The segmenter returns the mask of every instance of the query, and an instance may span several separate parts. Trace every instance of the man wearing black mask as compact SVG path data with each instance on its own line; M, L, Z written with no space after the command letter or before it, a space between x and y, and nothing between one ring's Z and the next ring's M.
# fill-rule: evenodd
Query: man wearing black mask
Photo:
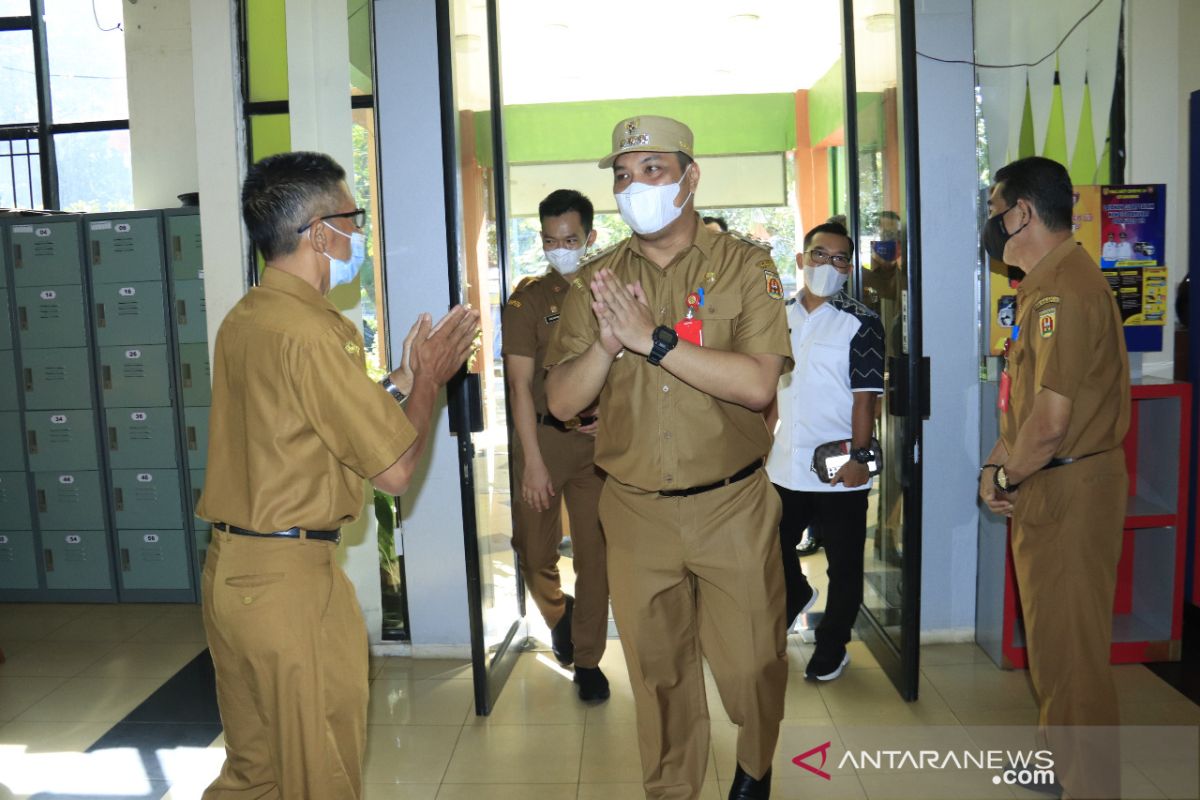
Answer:
M1065 167L1048 159L1033 156L1009 164L997 172L982 241L989 256L1025 271L1017 296L1016 323L1000 388L1001 435L980 473L979 494L992 512L1012 517L1012 551L1024 622L1030 674L1040 708L1039 729L1054 755L1056 775L1070 797L1117 798L1120 789L1117 749L1118 702L1110 661L1112 610L1128 486L1122 442L1130 421L1129 373L1120 313L1099 267L1071 235L1072 184Z

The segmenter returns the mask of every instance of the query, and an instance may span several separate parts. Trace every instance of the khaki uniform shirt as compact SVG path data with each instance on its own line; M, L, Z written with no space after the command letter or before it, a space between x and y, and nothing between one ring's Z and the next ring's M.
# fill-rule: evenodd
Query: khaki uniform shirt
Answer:
M695 240L663 270L644 256L635 236L583 263L572 282L545 363L549 368L582 355L599 337L599 326L591 306L590 278L601 268L610 268L623 283L641 282L657 324L673 326L686 315L688 294L703 287L706 299L697 316L703 322L704 347L749 354L772 354L784 357L786 372L792 369L792 355L779 277L767 249L730 234L715 233L698 224ZM596 441L596 464L618 481L648 491L683 489L709 484L729 476L768 453L772 441L761 414L694 389L662 367L650 365L644 357L628 352L614 361L600 396L601 423Z
M548 414L545 392L545 372L543 367L551 338L560 318L561 307L570 285L557 270L552 269L544 275L523 281L511 295L502 312L502 354L528 357L534 360L532 392L536 413L543 415Z
M1001 438L1011 453L1020 429L1032 413L1036 393L1045 388L1072 399L1070 424L1055 457L1079 457L1106 451L1121 445L1129 425L1131 404L1127 354L1121 318L1109 285L1096 264L1073 237L1049 252L1021 283L1017 296L1019 334L1009 351L1008 368L1012 382L1009 409L1001 418Z
M357 517L363 506L363 479L380 474L415 442L416 432L395 400L366 374L361 333L324 297L302 279L268 267L259 286L249 290L220 325L213 362L213 388L205 488L197 508L198 516L262 533L298 526L315 530L335 529Z

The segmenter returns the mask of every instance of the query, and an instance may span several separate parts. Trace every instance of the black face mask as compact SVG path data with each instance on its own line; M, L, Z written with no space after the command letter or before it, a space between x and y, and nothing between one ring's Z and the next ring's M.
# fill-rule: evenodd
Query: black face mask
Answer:
M981 238L982 244L989 257L997 261L1003 262L1003 255L1008 241L1014 236L1022 231L1028 225L1028 221L1014 232L1008 233L1003 221L1004 216L1017 206L1011 206L1004 211L989 218L986 222Z

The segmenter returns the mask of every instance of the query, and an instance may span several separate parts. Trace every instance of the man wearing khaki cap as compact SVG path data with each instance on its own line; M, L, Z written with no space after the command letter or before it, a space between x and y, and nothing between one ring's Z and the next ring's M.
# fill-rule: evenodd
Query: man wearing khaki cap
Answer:
M777 534L781 503L762 467L771 440L760 411L772 401L780 374L793 366L780 280L764 246L703 228L692 201L700 179L690 128L670 118L644 116L621 121L613 131L612 151L599 165L612 168L617 206L635 235L582 264L564 301L559 324L546 358L548 408L557 418L570 418L600 396L601 423L595 450L596 462L608 475L600 500L600 515L607 537L610 592L635 697L646 797L666 800L699 797L707 765L709 728L701 655L707 658L729 718L740 728L730 798L767 798L787 676L783 578Z

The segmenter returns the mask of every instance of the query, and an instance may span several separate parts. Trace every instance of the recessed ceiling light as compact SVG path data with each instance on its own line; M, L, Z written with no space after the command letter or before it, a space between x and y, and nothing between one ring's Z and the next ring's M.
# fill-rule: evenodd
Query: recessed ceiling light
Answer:
M729 17L729 21L738 24L746 24L758 22L760 19L759 15L752 13L741 13Z

